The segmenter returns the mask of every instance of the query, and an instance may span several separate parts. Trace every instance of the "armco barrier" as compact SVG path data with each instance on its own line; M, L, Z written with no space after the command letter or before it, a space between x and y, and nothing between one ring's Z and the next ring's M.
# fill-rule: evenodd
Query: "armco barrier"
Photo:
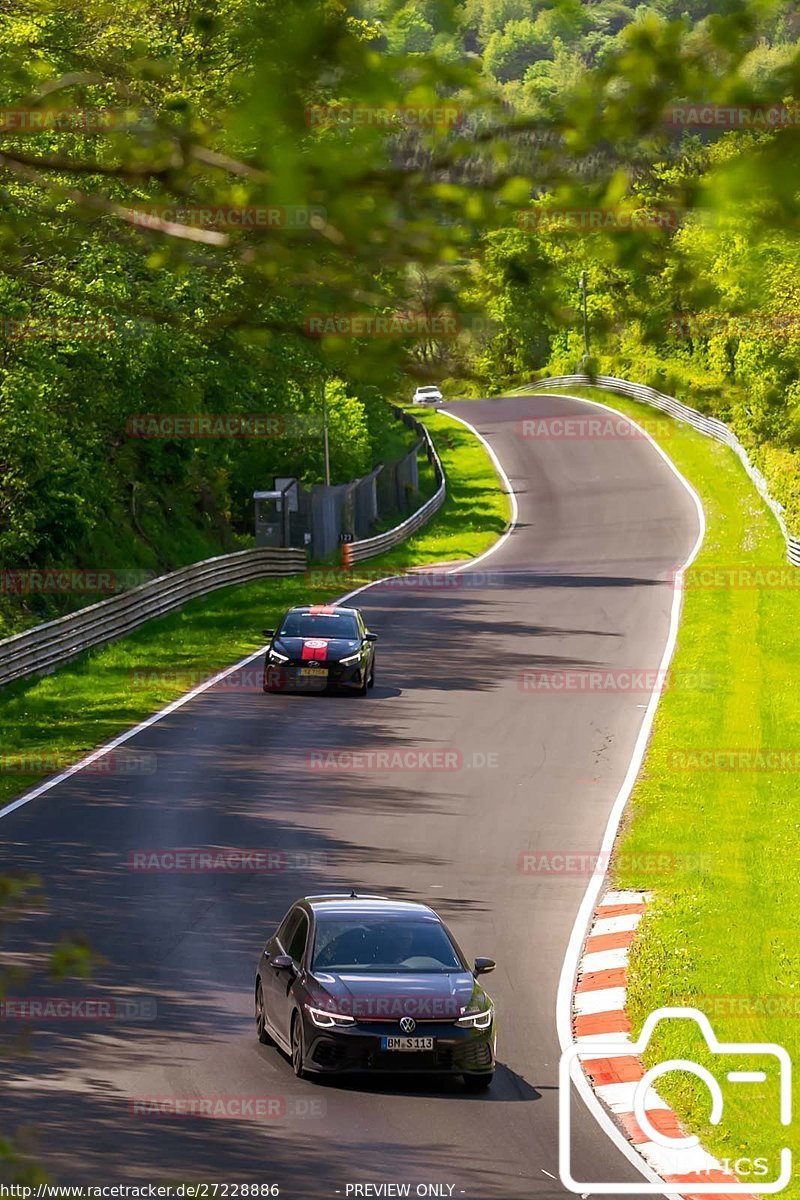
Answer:
M650 387L614 377L575 375L540 379L520 391L528 392L533 388L546 390L573 386L594 387L612 391L655 407L676 419L685 422L700 432L730 447L736 454L761 495L777 519L787 544L787 560L795 566L800 567L800 537L790 535L785 522L782 506L770 495L767 482L762 473L752 464L746 451L734 432L723 422L716 418L706 416L677 400Z
M344 568L350 568L356 563L368 559L391 549L410 536L426 523L441 507L446 497L446 482L443 468L427 428L410 414L392 405L395 415L420 435L424 442L428 459L434 468L437 489L432 497L407 519L392 529L374 537L345 544L342 548L342 560Z
M147 582L113 597L0 641L0 685L37 673L45 673L89 648L101 645L119 637L152 618L174 610L187 601L228 585L246 583L260 578L287 576L302 572L306 565L306 553L303 549L257 548L204 560Z

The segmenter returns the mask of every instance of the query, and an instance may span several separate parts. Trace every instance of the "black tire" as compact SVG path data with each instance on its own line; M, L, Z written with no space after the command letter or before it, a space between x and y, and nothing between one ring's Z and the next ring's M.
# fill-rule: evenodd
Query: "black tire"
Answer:
M262 984L259 978L256 990L256 998L255 1002L256 1014L256 1026L259 1043L266 1045L273 1045L273 1040L266 1029L265 1009Z
M302 1041L302 1024L299 1016L296 1012L292 1017L291 1032L291 1053L292 1065L295 1076L299 1079L304 1079L306 1076L304 1065L304 1055Z
M475 1074L464 1074L463 1080L466 1091L472 1093L478 1093L483 1092L489 1089L494 1079L494 1072L489 1073Z
M375 685L375 661L373 657L371 668L368 684L368 686L371 690Z
M368 693L369 685L368 673L365 669L363 682L357 690L357 696L365 697Z

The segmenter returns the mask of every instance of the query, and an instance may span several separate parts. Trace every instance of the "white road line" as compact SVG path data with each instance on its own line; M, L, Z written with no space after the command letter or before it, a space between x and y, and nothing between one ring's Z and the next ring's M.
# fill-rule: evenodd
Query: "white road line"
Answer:
M225 668L149 717L88 754L78 762L56 775L47 779L0 810L0 819L8 815L39 797L131 739L159 722L236 671L248 665L265 653L266 645L229 667ZM328 603L340 604L371 587L380 585L397 576L390 575L378 580L371 581Z
M607 404L564 394L564 398L575 400L622 416L644 436L687 490L697 506L700 528L695 546L675 577L670 629L655 688L651 695L627 773L616 799L606 828L601 851L610 853L624 809L642 763L661 691L665 672L674 651L680 614L684 573L698 553L705 534L705 515L698 495L654 439L637 423ZM98 749L60 774L47 780L0 810L0 819L42 795L95 761L166 717L235 671L257 659L265 651L262 647ZM575 921L561 972L556 1003L556 1022L562 1051L572 1044L572 1012L573 986L583 944L603 880L601 875L591 878ZM652 1183L663 1182L627 1141L603 1108L585 1076L579 1074L575 1084L585 1104L605 1133L627 1159ZM482 442L508 491L512 511L509 526L499 540L479 557L453 569L452 573L472 569L500 548L511 535L518 521L518 502L506 472L490 444L469 422L451 413L444 413L469 429ZM396 576L391 575L361 586L332 602L341 603ZM598 1089L598 1095L615 1087L626 1088L624 1084ZM665 1191L670 1200L683 1200L679 1195Z
M449 412L443 411L444 415L466 427L481 442L490 458L509 498L511 509L511 514L508 526L499 539L488 549L476 558L452 569L448 573L457 573L473 569L484 560L495 553L504 545L515 529L518 521L519 513L518 501L512 485L506 471L493 448L484 436L472 424L461 417Z
M705 512L698 494L650 434L636 422L610 405L563 393L565 397L621 416L640 432L684 487L695 505L699 524L698 536L685 562L675 575L669 631L654 689L650 697L628 769L612 808L599 852L611 855L621 820L645 755L662 689L666 670L674 653L681 613L684 574L699 552L706 532ZM575 920L561 972L556 1003L556 1022L562 1051L573 1045L572 1014L574 984L583 947L603 883L603 877L598 875L591 878ZM681 1200L631 1145L600 1103L598 1097L585 1075L576 1073L575 1086L586 1106L604 1132L631 1164L653 1184L664 1183L664 1195L673 1200Z
M217 673L190 691L179 697L161 710L88 754L78 762L56 775L47 779L0 810L0 819L39 797L166 717L234 672L246 666L265 652L263 647L233 665Z
M47 779L0 810L0 820L43 795L104 756L159 722L236 671L248 665L265 653L264 646L231 666L222 670L147 718L91 752L77 762L58 774ZM503 535L485 553L453 570L458 571L472 568L500 548L514 530L518 517L518 502L508 477L494 450L477 430L466 421L449 413L443 414L467 427L484 446L509 495L512 513L509 525ZM378 580L371 581L328 603L341 604L367 590L400 576L391 574Z
M44 782L0 810L0 819L42 795L95 761L166 717L238 669L252 662L265 651L263 647L173 702L157 713L86 756L83 760ZM556 1005L556 1018L560 1044L563 1050L572 1043L572 1018L573 984L583 943L602 883L602 876L597 875L590 881L574 925L561 974ZM651 697L629 769L610 815L602 848L610 852L624 808L642 762L660 691L659 685ZM661 666L666 668L672 655L677 634L683 573L691 563L699 550L705 531L705 517L699 497L649 434L631 421L673 471L695 501L700 521L700 531L695 547L676 577L670 633ZM602 1129L629 1161L650 1181L659 1182L659 1178L633 1149L605 1111L584 1076L578 1076L577 1085L582 1098ZM511 535L518 520L518 502L507 474L494 450L473 425L451 413L444 414L470 429L486 448L508 492L512 509L509 527L497 542L479 557L455 569L453 573L474 567L500 548ZM339 604L395 576L391 575L357 588L338 599ZM619 415L618 410L599 402L566 396ZM630 1087L622 1083L597 1090L615 1095L613 1089ZM664 1193L679 1200L675 1193ZM664 678L661 670L656 678Z

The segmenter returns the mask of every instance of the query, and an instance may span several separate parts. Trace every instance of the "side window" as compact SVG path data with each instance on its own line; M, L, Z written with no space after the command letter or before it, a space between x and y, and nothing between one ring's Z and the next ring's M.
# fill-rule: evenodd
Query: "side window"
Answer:
M296 909L292 909L286 917L280 927L276 935L276 939L285 953L289 953L288 947L301 919L302 914L300 910Z
M289 943L286 947L286 953L290 955L297 964L302 960L304 953L309 930L309 925L308 920L305 914L301 912L299 921L297 925L290 934L290 938Z

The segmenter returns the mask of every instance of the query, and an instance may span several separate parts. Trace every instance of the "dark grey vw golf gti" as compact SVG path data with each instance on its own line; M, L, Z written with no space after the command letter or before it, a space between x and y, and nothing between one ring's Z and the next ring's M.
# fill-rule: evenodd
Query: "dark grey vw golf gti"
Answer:
M495 1020L493 1003L476 978L496 967L492 959L478 958L472 970L440 917L425 904L354 894L309 896L295 902L262 953L255 981L256 1024L261 1043L277 1043L291 1058L296 1075L363 1071L432 1073L462 1076L468 1090L481 1091L491 1085L495 1066Z

